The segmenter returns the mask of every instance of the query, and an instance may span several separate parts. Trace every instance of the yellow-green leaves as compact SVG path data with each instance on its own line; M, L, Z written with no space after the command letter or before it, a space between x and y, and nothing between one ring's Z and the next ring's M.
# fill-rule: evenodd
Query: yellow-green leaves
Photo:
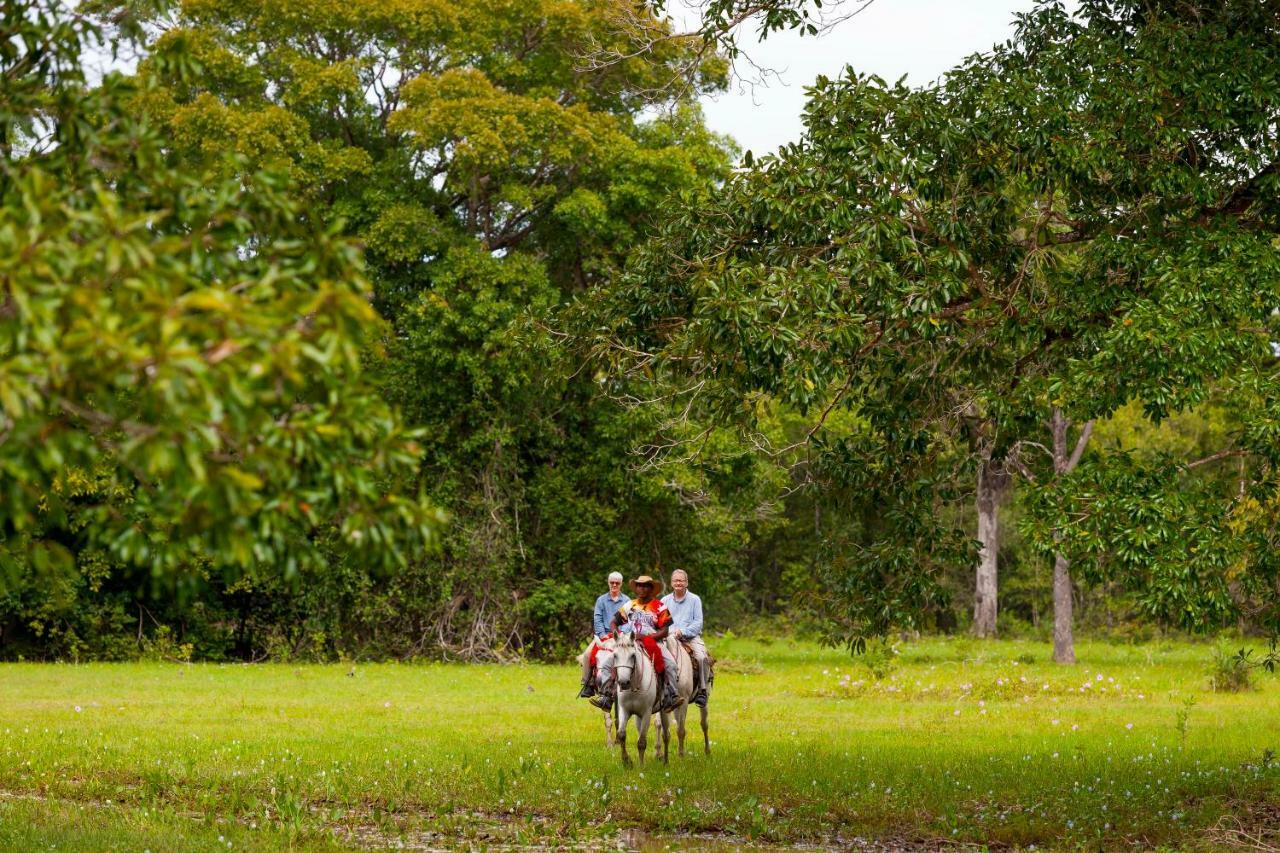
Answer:
M416 493L411 437L365 377L360 353L381 331L356 248L288 199L289 182L219 148L218 135L229 133L258 160L288 161L290 123L277 107L257 116L261 138L249 129L254 118L203 94L182 108L208 117L184 126L208 131L208 168L173 168L156 125L134 111L136 89L113 75L91 94L66 88L55 78L45 79L46 94L64 96L63 111L51 125L56 145L8 160L0 174L0 515L4 531L24 533L33 568L52 563L46 538L62 541L71 529L83 547L100 547L120 560L140 562L162 576L180 575L205 562L236 571L284 572L333 557L322 545L325 528L358 518L367 535L358 547L372 565L396 565L431 544L441 515ZM38 111L39 98L9 108Z

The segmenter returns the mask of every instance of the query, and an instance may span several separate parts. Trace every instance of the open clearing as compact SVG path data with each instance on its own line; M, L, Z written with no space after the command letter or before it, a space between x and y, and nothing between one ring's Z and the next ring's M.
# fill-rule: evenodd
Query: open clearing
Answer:
M597 846L865 845L941 847L961 843L1048 848L1152 846L1275 849L1280 839L1280 683L1261 673L1255 691L1224 695L1206 689L1211 646L1168 642L1143 645L1080 644L1077 667L1054 667L1043 643L930 640L902 647L895 669L881 681L845 653L797 641L718 640L712 649L722 660L711 702L713 755L701 756L699 735L690 731L690 757L647 764L628 773L604 746L600 714L576 698L576 666L94 664L0 665L0 849L175 849L507 845Z

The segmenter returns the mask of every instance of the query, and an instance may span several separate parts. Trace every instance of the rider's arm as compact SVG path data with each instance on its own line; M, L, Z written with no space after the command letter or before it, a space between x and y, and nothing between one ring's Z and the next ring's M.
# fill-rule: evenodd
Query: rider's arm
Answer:
M601 637L609 630L605 624L605 603L603 599L598 599L595 607L593 623L595 637Z
M695 638L700 636L703 630L703 614L700 598L695 598L691 603L690 613L691 617L689 625L680 631L683 637L691 638Z

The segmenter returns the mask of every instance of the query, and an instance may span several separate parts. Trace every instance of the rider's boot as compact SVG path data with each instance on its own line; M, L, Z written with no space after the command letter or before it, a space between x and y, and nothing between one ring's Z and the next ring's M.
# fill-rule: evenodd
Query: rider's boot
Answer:
M580 691L577 698L592 698L596 693L596 691L593 678L589 676L582 679Z
M589 701L594 706L603 711L608 712L611 710L615 697L612 692L608 692L592 696Z
M668 666L663 673L663 696L660 705L660 711L669 711L674 710L679 703L679 699L676 681L677 675L675 668Z

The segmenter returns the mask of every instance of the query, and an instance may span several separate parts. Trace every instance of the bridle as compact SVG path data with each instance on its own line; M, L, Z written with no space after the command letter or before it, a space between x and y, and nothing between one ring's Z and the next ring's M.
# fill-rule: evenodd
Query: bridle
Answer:
M615 645L615 660L614 665L615 675L620 685L623 681L620 673L624 668L630 672L627 680L631 682L632 686L622 689L626 692L641 692L647 689L649 679L644 677L652 673L652 669L648 670L642 668L642 679L636 679L630 676L637 667L637 658L642 653L635 643L633 639L624 646L620 644ZM621 661L622 657L621 652L624 647L629 657L630 663L623 665Z

